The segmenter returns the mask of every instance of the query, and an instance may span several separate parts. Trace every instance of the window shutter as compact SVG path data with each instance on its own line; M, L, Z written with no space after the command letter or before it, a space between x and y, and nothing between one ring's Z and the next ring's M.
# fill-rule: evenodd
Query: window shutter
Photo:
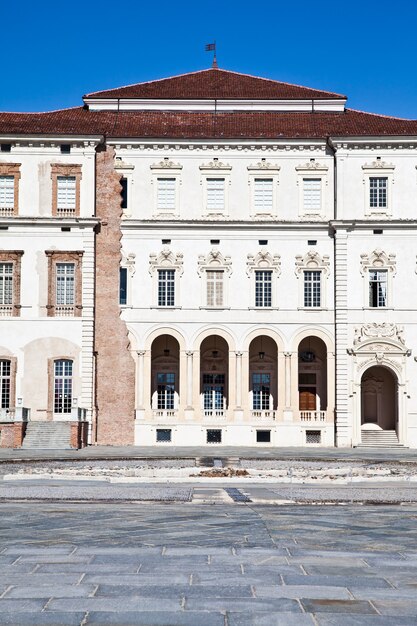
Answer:
M0 176L0 208L14 209L14 176L6 175Z
M272 211L273 205L273 179L255 179L254 190L254 209L262 211Z
M158 210L169 210L173 211L176 207L176 200L175 196L176 188L176 178L157 178L157 206Z
M57 176L57 210L76 210L76 176Z
M304 210L307 212L320 212L321 208L321 179L316 179L305 178L303 181L304 205Z
M224 211L225 178L207 178L207 209L210 213L210 211Z

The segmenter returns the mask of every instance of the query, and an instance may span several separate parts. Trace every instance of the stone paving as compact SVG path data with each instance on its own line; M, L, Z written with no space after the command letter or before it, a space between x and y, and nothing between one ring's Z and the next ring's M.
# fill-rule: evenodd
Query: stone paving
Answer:
M149 503L89 503L4 502L0 504L0 624L29 625L200 626L417 626L417 505L285 505L242 503L216 500L222 490L215 488L211 504L200 504L198 498L191 502ZM210 491L195 489L210 503ZM258 488L249 486L246 490L254 499Z

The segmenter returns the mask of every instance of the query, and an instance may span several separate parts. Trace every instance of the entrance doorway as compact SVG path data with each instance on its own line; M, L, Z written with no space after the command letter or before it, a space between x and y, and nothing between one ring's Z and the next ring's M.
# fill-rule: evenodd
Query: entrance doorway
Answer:
M393 430L397 430L398 416L398 380L394 373L382 366L373 366L364 372L361 381L361 429Z

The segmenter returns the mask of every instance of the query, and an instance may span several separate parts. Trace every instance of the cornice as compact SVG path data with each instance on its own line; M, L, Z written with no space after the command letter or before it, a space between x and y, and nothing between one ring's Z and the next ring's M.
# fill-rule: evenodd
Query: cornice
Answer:
M385 229L400 230L406 228L414 229L417 228L417 219L389 220L374 220L370 219L368 220L332 220L328 223L330 228L335 231L340 230L345 230L349 231L360 230Z
M43 226L56 227L73 227L82 228L89 227L93 228L100 223L100 219L96 218L83 218L81 217L73 218L33 217L15 216L10 217L0 217L0 228L9 227Z
M106 142L117 150L159 151L163 152L172 151L191 151L195 150L215 152L219 150L223 151L236 150L244 152L261 151L268 153L280 153L304 151L325 153L327 148L326 139L301 138L293 139L286 138L281 140L273 139L258 138L242 139L212 139L208 138L200 139L189 139L167 140L167 138L127 138L107 138Z
M309 230L314 231L323 231L328 233L329 229L329 222L298 222L290 221L286 222L268 221L262 221L256 222L248 220L244 221L238 220L156 220L146 220L126 219L121 222L121 231L162 230L168 232L172 230L206 230L212 233L214 228L216 231L223 230L228 230L232 231L245 230L260 232L275 232L292 230L303 231Z

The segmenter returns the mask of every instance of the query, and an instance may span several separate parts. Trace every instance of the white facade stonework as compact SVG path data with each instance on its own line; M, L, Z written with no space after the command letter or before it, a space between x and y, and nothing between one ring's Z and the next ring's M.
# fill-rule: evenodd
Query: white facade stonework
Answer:
M20 303L13 311L0 285L0 360L13 363L15 380L10 384L9 406L1 408L2 424L22 419L22 407L31 420L87 421L90 443L120 444L124 435L117 432L117 379L111 378L111 362L118 354L104 356L95 337L95 321L100 315L100 332L112 333L112 319L101 296L97 312L97 247L109 228L119 227L100 214L96 181L97 149L114 150L114 172L125 181L120 223L120 315L119 333L126 329L126 349L135 363L135 413L122 418L132 424L133 439L124 442L144 446L223 444L237 446L353 446L382 441L384 433L392 433L397 444L417 448L417 364L414 358L417 344L417 218L417 122L347 111L344 97L215 69L85 96L85 109L69 114L0 114L0 143L12 148L0 151L0 172L18 172L18 208L0 210L0 269L20 250ZM71 407L56 412L54 364L59 360L72 361ZM104 371L108 377L106 406L111 406L112 423L102 414L96 392ZM69 188L68 210L60 208L56 189L63 177ZM212 91L220 72L224 79L218 108L213 109ZM58 271L75 272L75 294L70 273L67 286L57 276ZM100 273L105 275L106 257L100 254ZM104 441L100 436L100 420L106 421ZM119 260L109 252L109 270Z

